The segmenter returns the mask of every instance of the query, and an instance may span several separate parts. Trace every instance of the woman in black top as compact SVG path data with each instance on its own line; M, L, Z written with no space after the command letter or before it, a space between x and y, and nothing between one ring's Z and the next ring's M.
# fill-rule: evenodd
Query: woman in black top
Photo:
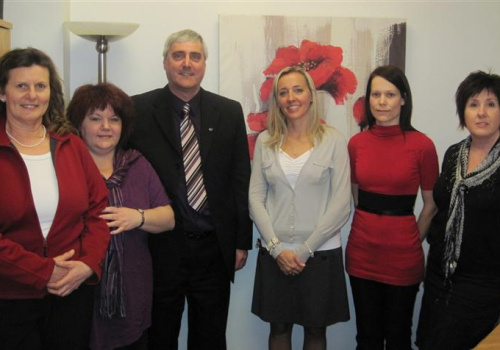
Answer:
M456 93L456 102L461 128L466 127L470 134L466 139L450 147L445 154L441 174L433 193L438 211L432 222L427 239L430 246L417 339L420 349L452 350L471 349L494 328L500 316L500 145L498 141L500 136L500 76L479 71L470 74L460 85Z

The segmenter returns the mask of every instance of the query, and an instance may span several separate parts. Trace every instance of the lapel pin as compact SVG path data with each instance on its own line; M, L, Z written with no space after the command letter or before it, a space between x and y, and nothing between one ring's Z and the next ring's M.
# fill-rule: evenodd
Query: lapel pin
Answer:
M210 131L211 131L215 130L212 128L207 129Z

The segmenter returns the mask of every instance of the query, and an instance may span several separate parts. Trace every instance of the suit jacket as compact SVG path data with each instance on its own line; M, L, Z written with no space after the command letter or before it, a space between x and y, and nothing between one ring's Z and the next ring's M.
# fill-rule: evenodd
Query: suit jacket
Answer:
M219 244L231 281L234 277L235 251L251 249L252 243L252 223L249 217L248 206L248 194L250 174L250 163L246 129L241 105L237 102L201 89L201 108L200 150L204 180L208 202ZM176 187L183 172L182 151L174 120L173 109L170 101L171 95L167 85L163 88L133 96L137 115L130 143L131 147L139 149L154 167L172 201L174 213L178 214ZM152 254L167 260L169 264L176 261L175 249L170 249L167 255L163 249L165 244L169 245L179 243L181 238L180 228L176 226L174 232L160 233L152 247ZM154 250L159 250L156 255Z

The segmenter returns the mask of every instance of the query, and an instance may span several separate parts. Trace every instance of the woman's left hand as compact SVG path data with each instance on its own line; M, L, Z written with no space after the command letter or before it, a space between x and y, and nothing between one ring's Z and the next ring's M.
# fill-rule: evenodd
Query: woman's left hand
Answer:
M110 206L112 207L107 207L103 210L103 214L99 216L107 222L107 226L111 229L110 234L118 234L138 227L142 220L142 216L138 210L124 207L114 207Z
M65 261L55 260L57 266L68 271L65 276L59 280L55 282L51 282L47 284L47 289L49 293L57 295L63 297L71 294L74 290L78 289L81 284L88 278L93 275L93 271L89 266L84 263L80 261Z

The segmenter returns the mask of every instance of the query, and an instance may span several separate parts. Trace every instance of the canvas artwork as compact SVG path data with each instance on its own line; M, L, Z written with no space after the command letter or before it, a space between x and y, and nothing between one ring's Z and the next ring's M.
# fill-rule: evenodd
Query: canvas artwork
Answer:
M371 71L378 66L390 64L405 69L406 20L399 19L313 17L256 16L220 15L220 94L241 102L245 116L250 150L252 154L257 135L266 128L267 112L274 76L283 68L289 66L301 66L310 74L318 91L319 101L323 111L324 122L337 128L348 138L360 130L358 124L364 114L363 105L366 82Z

